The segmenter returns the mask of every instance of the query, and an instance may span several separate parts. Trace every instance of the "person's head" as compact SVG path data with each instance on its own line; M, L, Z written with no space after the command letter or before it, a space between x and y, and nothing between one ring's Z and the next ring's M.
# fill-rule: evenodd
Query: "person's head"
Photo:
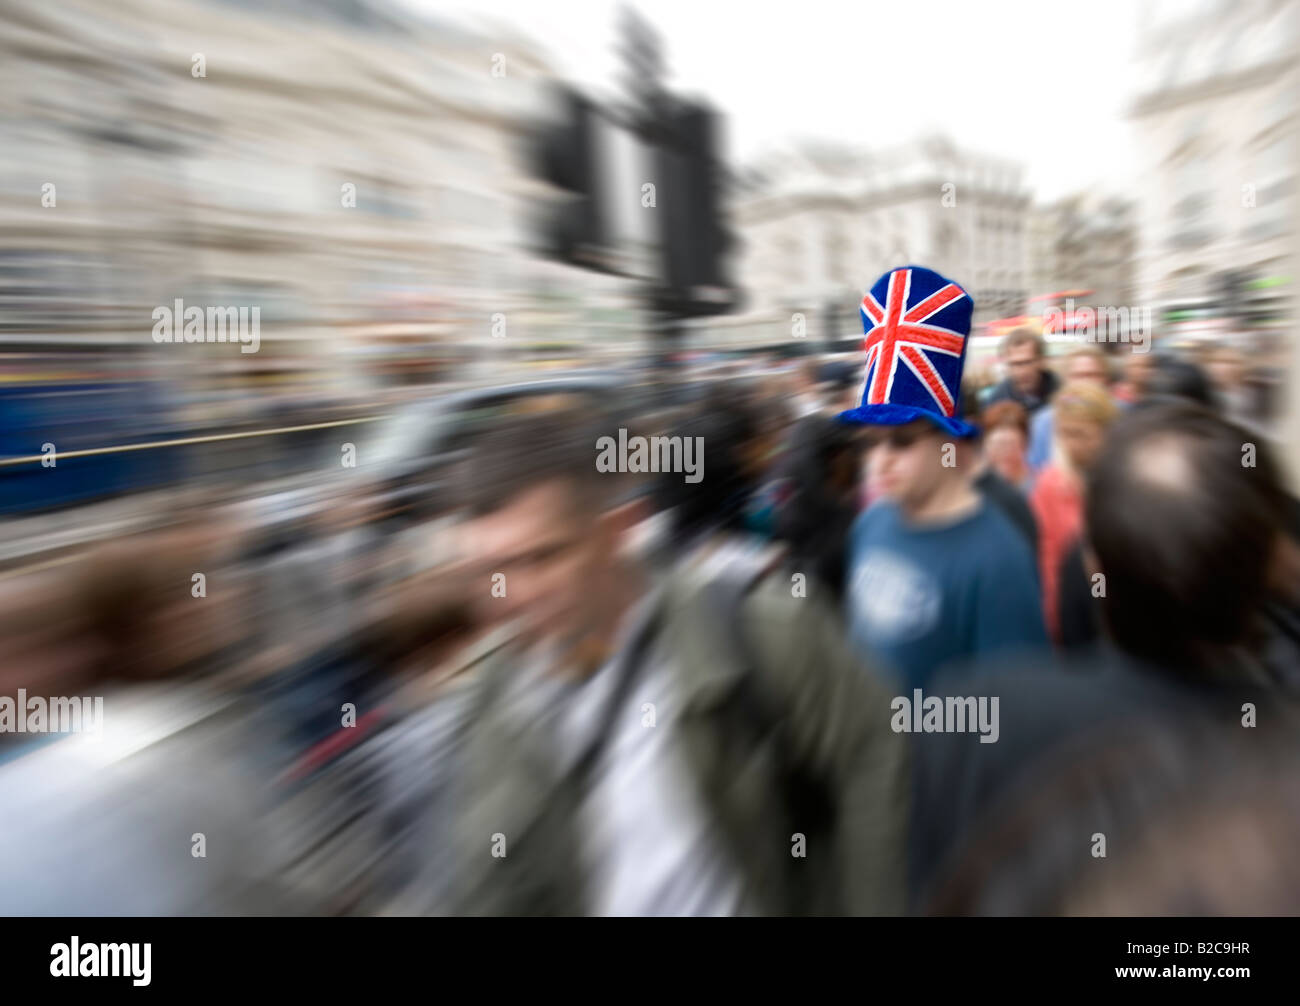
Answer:
M1000 349L1001 361L1013 385L1023 394L1033 394L1039 390L1044 362L1043 343L1041 337L1031 329L1022 327L1013 330L1004 337Z
M1224 345L1214 349L1207 355L1206 366L1208 374L1216 389L1222 393L1235 391L1242 385L1245 374L1245 360L1240 351L1231 346Z
M1090 381L1067 383L1057 394L1053 402L1055 436L1062 458L1074 472L1085 472L1090 469L1105 439L1106 433L1117 415L1117 408L1106 389Z
M1001 477L1017 485L1026 478L1026 451L1028 440L1028 420L1026 410L1016 402L1005 400L996 403L986 409L980 419L984 455L990 465Z
M811 416L796 425L790 439L785 470L789 478L796 483L793 491L802 498L822 501L838 501L851 496L857 487L859 471L858 461L858 445L861 435L860 430L824 416Z
M1157 402L1172 400L1188 400L1207 407L1213 407L1214 398L1210 383L1204 371L1193 362L1170 354L1158 354L1147 377L1144 401Z
M700 539L719 532L735 532L743 529L746 506L756 485L756 479L761 470L761 445L767 441L757 412L743 398L731 393L721 392L710 397L708 407L673 430L672 434L687 442L704 443L708 451L708 476L696 484L688 483L678 473L664 472L655 480L653 489L656 510L669 515L669 536L683 550Z
M1208 668L1227 648L1247 641L1255 615L1270 589L1270 574L1279 546L1286 513L1286 497L1267 445L1207 409L1188 402L1171 401L1132 411L1116 424L1089 476L1085 509L1089 540L1106 582L1102 610L1111 635L1123 651L1175 668Z
M597 628L608 583L615 574L627 516L616 508L623 481L618 474L597 470L598 438L618 432L600 428L579 413L567 410L559 413L511 416L481 437L458 474L460 497L467 519L463 530L467 554L477 560L477 572L471 576L471 589L480 592L481 610L487 621L519 619L526 642L548 640L569 646Z
M1139 399L1145 396L1150 379L1155 366L1154 353L1130 351L1124 370L1125 380L1130 387L1134 396Z
M1104 353L1096 345L1085 345L1075 349L1068 355L1064 367L1064 378L1067 383L1085 381L1104 387L1110 384L1110 374L1108 362Z
M84 614L101 649L96 674L119 681L140 682L201 673L217 665L224 650L247 639L251 626L245 588L233 573L232 543L243 540L249 528L229 509L216 506L184 515L178 522L158 524L96 546L79 562L73 587L75 603ZM196 607L193 595L195 570L204 570L203 602Z
M919 419L897 426L876 425L865 427L864 438L867 485L882 497L897 503L906 513L919 511L954 484L966 478L969 441L957 438L925 419ZM945 449L951 443L952 451Z
M858 405L862 386L862 377L858 367L847 361L834 361L826 366L823 372L827 401L835 411L850 410Z
M720 386L711 392L704 401L705 415L725 418L725 426L717 432L724 433L730 449L734 451L742 477L754 488L765 475L782 440L789 418L779 395L773 395L761 384Z

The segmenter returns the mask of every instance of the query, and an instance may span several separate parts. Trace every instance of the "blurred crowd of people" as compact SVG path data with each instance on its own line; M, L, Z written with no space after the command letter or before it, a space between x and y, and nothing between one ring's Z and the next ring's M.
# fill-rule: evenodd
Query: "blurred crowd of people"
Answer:
M341 477L292 518L227 481L172 492L148 528L61 563L0 577L0 695L105 695L102 738L0 736L0 787L14 823L0 834L0 910L8 913L647 914L1292 913L1300 906L1300 881L1290 852L1300 834L1300 763L1293 708L1300 691L1300 513L1244 381L1240 352L1117 354L1086 344L1051 360L1035 332L1016 330L1001 345L1002 382L963 388L959 409L979 435L960 439L926 422L859 428L837 420L862 397L862 361L815 357L739 362L618 420L582 390L528 394L495 409L465 448L438 459L434 498L395 497L390 483ZM692 485L678 471L599 473L593 444L620 424L645 437L702 437L705 478ZM998 738L897 727L897 697L997 696Z

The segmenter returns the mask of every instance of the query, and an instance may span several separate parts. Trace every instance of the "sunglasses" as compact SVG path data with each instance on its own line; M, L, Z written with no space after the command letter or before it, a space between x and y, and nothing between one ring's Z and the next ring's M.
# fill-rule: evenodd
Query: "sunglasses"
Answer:
M929 435L930 431L919 428L897 427L873 428L863 435L864 446L869 450L886 443L895 450L905 450Z

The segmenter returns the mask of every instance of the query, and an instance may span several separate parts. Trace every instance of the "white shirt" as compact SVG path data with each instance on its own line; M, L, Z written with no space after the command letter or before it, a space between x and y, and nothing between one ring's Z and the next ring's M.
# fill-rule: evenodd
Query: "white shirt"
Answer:
M588 909L592 915L637 916L714 916L738 914L742 903L743 882L703 802L683 756L677 731L682 704L673 670L660 646L651 644L628 694L617 709L577 825L582 861L586 865ZM540 686L550 692L546 730L563 766L572 766L596 735L622 667L625 653L655 603L649 598L625 618L621 642L610 659L588 679L576 684Z

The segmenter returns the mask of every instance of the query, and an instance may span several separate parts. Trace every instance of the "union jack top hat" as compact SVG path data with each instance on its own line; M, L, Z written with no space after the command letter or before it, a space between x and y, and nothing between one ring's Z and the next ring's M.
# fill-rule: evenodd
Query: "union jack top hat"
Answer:
M860 407L839 413L840 422L864 425L901 425L923 418L960 439L977 435L977 428L959 419L961 382L974 304L964 288L931 270L915 265L892 270L878 279L859 304L864 328L865 373Z

